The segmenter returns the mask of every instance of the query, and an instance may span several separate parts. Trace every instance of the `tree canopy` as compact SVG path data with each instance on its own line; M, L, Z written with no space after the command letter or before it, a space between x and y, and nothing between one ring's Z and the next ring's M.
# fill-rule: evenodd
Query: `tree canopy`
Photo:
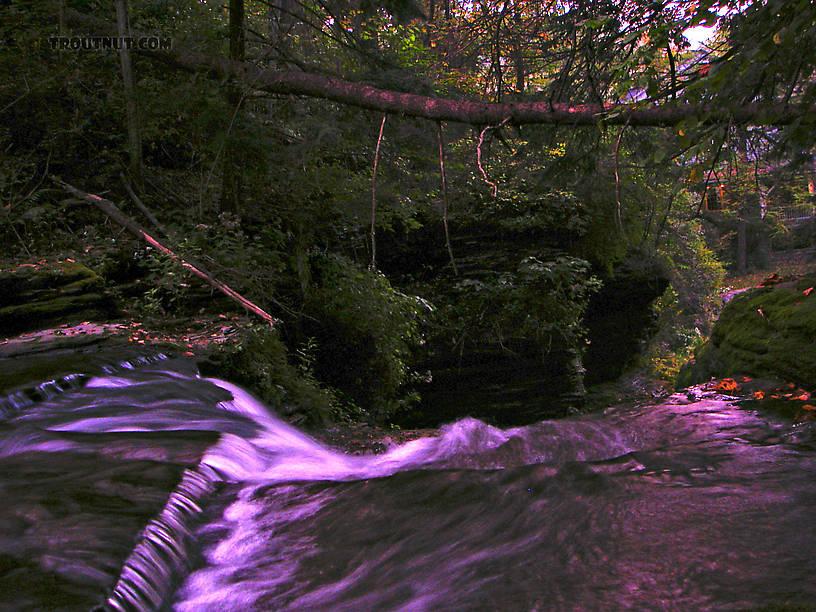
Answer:
M185 69L241 78L245 87L275 93L318 97L367 109L432 119L484 125L506 121L513 124L541 123L591 125L599 122L640 126L672 126L684 121L784 125L806 121L816 113L812 75L814 59L802 51L814 29L810 2L758 2L746 8L735 2L517 2L449 5L443 19L406 27L398 24L400 15L423 16L419 6L382 8L344 6L310 5L267 6L288 16L291 29L298 8L302 21L330 42L356 52L368 69L387 68L372 80L381 82L381 87L331 75L331 67L308 65L306 57L272 61L261 56L258 61L243 63L178 46L170 50L140 50L145 54ZM722 20L722 41L704 52L684 53L690 44L683 34L689 28ZM64 14L69 24L98 35L111 33L105 21L70 9ZM278 55L285 44L280 37L265 55ZM466 65L453 44L471 49ZM460 87L448 88L445 79L459 79ZM435 95L417 94L417 90L435 89ZM725 17L717 17L713 9L718 7ZM451 93L465 94L452 98L444 96Z

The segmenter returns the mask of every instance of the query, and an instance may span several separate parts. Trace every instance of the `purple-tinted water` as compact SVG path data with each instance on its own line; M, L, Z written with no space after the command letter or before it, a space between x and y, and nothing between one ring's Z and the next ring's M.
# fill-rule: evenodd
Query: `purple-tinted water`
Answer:
M6 424L0 443L0 458L35 452L38 462L86 454L95 436L141 436L144 442L126 458L185 465L185 477L144 522L151 527L129 543L115 573L106 565L94 579L92 562L86 560L87 583L106 585L98 600L116 609L231 610L749 610L773 604L816 606L816 439L812 423L797 424L735 406L727 397L711 396L691 402L679 393L660 406L609 409L605 412L502 431L470 418L446 426L439 437L416 440L377 456L351 457L327 448L276 418L274 412L231 384L168 371L143 370L92 379L84 389L72 390L26 410ZM201 436L212 431L220 436L200 445L200 454L183 462L160 443L163 436ZM0 514L0 549L31 541L4 533ZM43 546L33 546L27 562L33 567L45 564ZM0 583L0 604L14 602Z

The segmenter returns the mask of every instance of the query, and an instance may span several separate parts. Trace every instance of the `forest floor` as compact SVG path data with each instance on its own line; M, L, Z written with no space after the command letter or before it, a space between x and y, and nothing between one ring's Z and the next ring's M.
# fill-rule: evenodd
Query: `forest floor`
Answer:
M765 280L774 275L781 279L786 278L792 278L811 273L816 271L816 247L810 248L776 252L772 253L770 262L762 268L756 268L744 273L731 272L725 277L724 284L728 290L742 289L760 286Z

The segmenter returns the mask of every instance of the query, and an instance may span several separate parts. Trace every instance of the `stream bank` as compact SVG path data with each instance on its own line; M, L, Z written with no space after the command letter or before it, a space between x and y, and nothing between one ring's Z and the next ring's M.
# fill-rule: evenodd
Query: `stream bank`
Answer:
M693 359L681 370L677 383L680 388L707 380L713 377L771 377L810 389L816 388L816 288L816 272L800 276L784 277L772 274L757 287L735 294L724 307L708 341L697 350Z

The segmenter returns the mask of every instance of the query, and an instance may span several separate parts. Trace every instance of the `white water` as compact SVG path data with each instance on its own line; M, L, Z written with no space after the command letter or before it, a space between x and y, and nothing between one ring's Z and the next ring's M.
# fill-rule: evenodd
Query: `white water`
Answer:
M505 430L469 418L444 426L437 437L414 440L379 455L350 456L325 446L279 419L273 411L234 384L145 368L91 379L83 389L70 390L24 410L6 423L0 443L0 461L24 457L49 473L49 453L84 470L96 435L110 444L125 435L114 456L161 461L166 452L143 441L155 432L216 432L220 435L148 524L126 563L108 603L115 610L173 608L184 612L294 610L732 610L753 609L769 603L816 604L816 448L813 423L797 424L736 406L732 399L712 394L692 402L680 393L658 406L611 408L606 412ZM54 558L88 558L83 548L63 550L49 534L35 543L58 548L20 558L26 563L50 568ZM0 520L0 556L18 549L12 511L7 536ZM42 516L37 503L23 499L24 515ZM106 575L88 565L77 578ZM80 470L75 487L86 491L88 478ZM104 477L97 486L122 487L118 480ZM75 520L92 525L97 519L79 513ZM142 446L127 450L135 431ZM11 610L27 607L12 598ZM70 492L74 485L69 477L62 490Z

